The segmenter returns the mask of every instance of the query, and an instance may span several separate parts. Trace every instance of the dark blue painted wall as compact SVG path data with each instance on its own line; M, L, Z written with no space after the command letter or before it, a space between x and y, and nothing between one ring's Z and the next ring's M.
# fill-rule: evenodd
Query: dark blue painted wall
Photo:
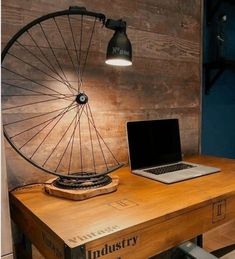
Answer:
M205 94L204 89L202 96L202 139L201 148L202 154L206 154L231 158L235 158L235 68L225 71L212 87L208 95ZM214 61L219 55L224 58L235 61L235 4L231 5L224 0L220 6L219 9L214 16L210 26L206 22L206 16L204 20L204 55L203 59L204 63ZM220 30L218 27L218 18L225 13L228 20L223 24L224 36L224 44L218 48L218 41L216 40L216 36Z

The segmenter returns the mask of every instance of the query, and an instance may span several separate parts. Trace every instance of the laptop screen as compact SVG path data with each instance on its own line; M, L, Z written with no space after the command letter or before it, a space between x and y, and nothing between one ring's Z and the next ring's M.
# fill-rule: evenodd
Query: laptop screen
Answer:
M166 119L164 120L138 121L127 122L127 131L129 150L130 165L132 170L144 168L182 161L179 129L178 119Z

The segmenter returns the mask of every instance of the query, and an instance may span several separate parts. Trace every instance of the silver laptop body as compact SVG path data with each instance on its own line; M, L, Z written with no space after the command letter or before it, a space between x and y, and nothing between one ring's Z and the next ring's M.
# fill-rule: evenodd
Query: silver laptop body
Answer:
M165 183L172 183L181 181L213 173L220 171L220 169L218 168L195 164L182 161L179 128L178 119L168 119L164 120L135 121L127 122L127 133L129 157L130 164L132 173Z

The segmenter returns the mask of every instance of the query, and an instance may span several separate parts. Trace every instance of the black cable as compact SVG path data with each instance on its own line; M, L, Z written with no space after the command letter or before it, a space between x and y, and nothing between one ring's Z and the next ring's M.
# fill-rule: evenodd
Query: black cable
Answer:
M13 192L14 191L24 189L29 189L26 187L30 187L31 186L32 187L36 185L50 185L51 183L44 182L42 183L32 183L19 186L16 187L10 190L9 193Z

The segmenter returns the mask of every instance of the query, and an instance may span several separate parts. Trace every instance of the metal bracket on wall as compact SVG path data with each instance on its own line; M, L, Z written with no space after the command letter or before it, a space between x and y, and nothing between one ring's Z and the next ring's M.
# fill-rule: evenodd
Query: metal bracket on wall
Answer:
M204 1L206 6L206 20L207 24L210 24L212 21L222 2L226 2L232 5L235 5L235 1L233 0L216 0L218 1L212 0L206 0L208 1Z
M212 22L213 18L220 6L221 2L221 0L214 1L214 0L213 1L209 0L207 0L206 2L205 0L206 8L206 20L207 24L210 24ZM211 3L213 2L214 4Z
M215 82L216 82L226 69L231 69L235 71L235 61L233 60L228 60L222 59L217 61L206 63L204 64L205 78L205 94L209 94L210 90Z
M211 45L208 51L211 55L209 62L203 64L204 70L205 90L205 94L209 94L210 90L217 80L218 80L225 70L230 69L235 70L235 60L228 60L224 55L224 51L226 43L225 32L225 24L227 21L227 15L220 11L224 8L220 8L222 3L228 3L235 6L235 0L205 0L206 21L207 25L210 25L211 29L208 29L208 34L209 32L210 37L213 37L213 46Z
M220 76L221 76L225 69L225 66L221 64L217 64L217 62L212 62L214 63L208 63L204 64L205 72L205 94L209 94L210 90L215 82L217 81ZM213 70L213 74L212 72Z

